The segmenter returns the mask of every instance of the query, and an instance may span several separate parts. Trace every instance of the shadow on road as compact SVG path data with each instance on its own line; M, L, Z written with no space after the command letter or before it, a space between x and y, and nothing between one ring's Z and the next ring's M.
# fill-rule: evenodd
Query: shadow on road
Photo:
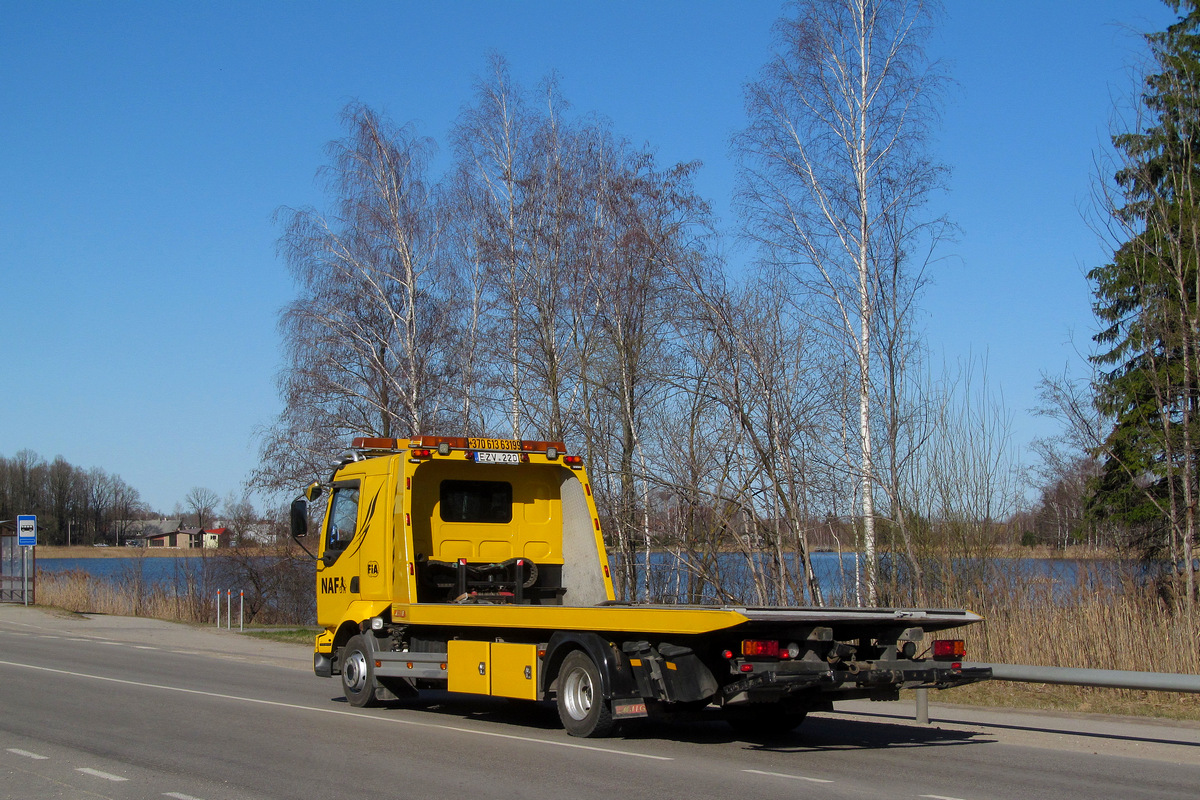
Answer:
M823 716L810 717L789 734L758 738L736 735L714 707L685 717L637 719L623 723L616 736L629 741L660 739L688 743L743 743L749 747L780 752L827 751L908 747L941 747L992 743L996 741L984 734L888 721L874 721ZM562 731L554 703L520 701L489 697L464 697L444 692L426 691L418 698L383 704L385 710L410 710L430 714L441 724L472 720L537 730ZM345 703L344 698L338 697L333 701Z

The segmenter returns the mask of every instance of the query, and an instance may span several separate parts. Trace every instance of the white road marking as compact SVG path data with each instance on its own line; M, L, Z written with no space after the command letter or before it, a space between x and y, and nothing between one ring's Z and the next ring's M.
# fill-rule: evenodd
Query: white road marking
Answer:
M173 798L176 800L201 800L201 798L197 798L186 794L174 792L163 793L163 796Z
M950 797L946 796L934 795L920 795L921 798L926 798L929 800L963 800L960 798Z
M153 646L133 645L134 649L147 650L157 650L158 648Z
M759 775L811 782L828 784L835 781L782 773L748 769L743 769L742 772Z
M114 782L123 782L129 780L127 778L89 768L77 768L76 771L86 774L105 779Z
M295 710L351 717L367 721L444 730L542 745L617 755L626 757L662 761L673 761L675 758L559 741L554 741L489 731L484 731L448 725L378 716L368 713L344 711L339 709L323 708L225 694L102 676L22 663L0 660L0 665L148 689L156 689L180 693Z
M7 751L14 754L36 760L47 760L49 757L24 750L16 748L7 748Z

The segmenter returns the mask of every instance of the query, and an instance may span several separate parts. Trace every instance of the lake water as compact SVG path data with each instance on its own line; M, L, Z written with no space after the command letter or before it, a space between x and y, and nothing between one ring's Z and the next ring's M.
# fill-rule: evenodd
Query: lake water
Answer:
M170 557L42 558L37 561L38 572L44 575L72 571L82 571L96 578L119 583L139 581L144 585L178 589L189 586L212 593L251 588L234 585L238 580L229 578L220 555ZM1145 575L1145 569L1138 564L1069 559L991 559L982 569L979 562L962 562L955 571L960 577L970 569L989 585L1011 582L1020 586L1022 591L1048 591L1055 597L1063 597L1084 581L1100 589L1113 585L1123 577ZM825 601L831 604L855 602L856 554L813 553L813 564ZM655 553L650 557L652 597L678 597L687 590L687 573L675 568L674 559L666 553ZM719 580L731 595L754 598L752 571L744 556L725 554L718 559ZM723 602L710 583L700 589L699 601L707 603ZM770 598L777 604L805 604L808 600L789 591L783 598ZM644 599L644 556L638 556L638 599ZM612 559L614 574L619 574L619 560Z
M116 582L136 579L139 575L147 583L166 586L176 585L185 581L188 575L194 575L203 570L210 558L199 556L182 556L178 557L117 557L95 558L38 558L37 565L39 574L46 574L76 571L83 572L93 577Z

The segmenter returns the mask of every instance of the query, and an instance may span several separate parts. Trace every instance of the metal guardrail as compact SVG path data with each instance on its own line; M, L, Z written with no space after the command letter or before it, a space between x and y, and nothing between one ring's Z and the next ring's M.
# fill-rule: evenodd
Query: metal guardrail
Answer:
M1191 693L1200 693L1200 675L1116 670L1072 668L967 662L962 663L963 668L991 668L994 680L1096 687ZM928 689L918 689L916 693L916 721L921 724L929 724L928 703Z
M993 680L1086 686L1093 687L1200 693L1200 675L1114 670L1072 668L963 662L963 667L985 667L993 669Z

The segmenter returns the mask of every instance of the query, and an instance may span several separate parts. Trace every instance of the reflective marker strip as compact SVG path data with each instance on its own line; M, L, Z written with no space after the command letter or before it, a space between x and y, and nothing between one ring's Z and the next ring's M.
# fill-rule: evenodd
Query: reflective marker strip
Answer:
M77 768L76 771L115 782L123 782L128 780L127 778L96 770L89 768Z
M743 772L752 774L811 782L828 784L835 781L781 773L749 769L744 769Z
M16 748L7 748L7 751L14 754L36 760L47 760L49 757L24 750Z

